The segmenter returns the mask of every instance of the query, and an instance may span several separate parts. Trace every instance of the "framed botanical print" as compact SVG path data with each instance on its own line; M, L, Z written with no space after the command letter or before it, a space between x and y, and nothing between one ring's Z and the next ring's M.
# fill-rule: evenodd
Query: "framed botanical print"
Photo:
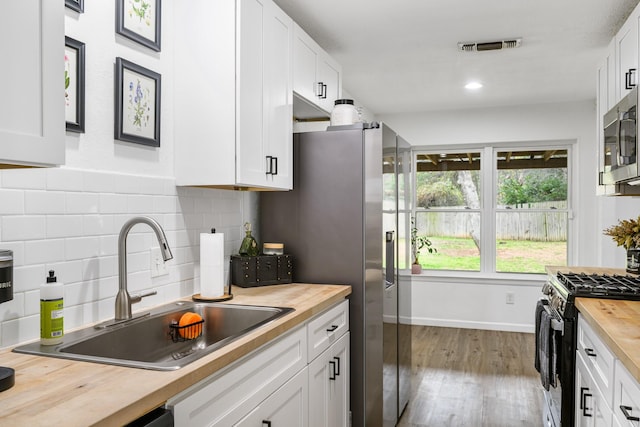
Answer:
M65 37L64 69L65 87L65 110L66 130L73 132L84 133L85 127L85 44L69 37Z
M160 118L161 96L161 75L153 71L119 57L116 58L115 83L115 139L156 147L160 147Z
M155 51L161 51L161 0L116 0L116 33L128 38Z
M79 13L83 13L84 11L84 0L65 0L65 5L66 7L75 11Z

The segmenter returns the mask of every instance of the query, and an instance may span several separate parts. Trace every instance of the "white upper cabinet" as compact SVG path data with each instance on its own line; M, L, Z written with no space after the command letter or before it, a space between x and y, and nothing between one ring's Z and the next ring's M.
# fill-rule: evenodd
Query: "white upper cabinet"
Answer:
M266 190L292 188L292 110L293 106L292 59L293 21L270 0L192 0L187 7L176 7L176 35L175 172L177 185Z
M615 38L617 57L616 65L617 79L617 100L621 99L639 82L638 75L638 20L640 17L640 8L636 8L617 34Z
M64 2L47 0L22 0L3 3L0 15L0 54L3 58L0 70L0 79L3 83L3 100L0 104L0 163L1 167L22 166L49 166L65 164L64 73Z
M301 98L323 111L315 111L316 115L323 113L328 116L334 105L334 101L342 97L342 70L340 65L336 62L307 34L296 24L294 24L293 55L293 91ZM313 110L307 111L301 109L301 112L296 111L296 116L300 118L310 118L314 114Z

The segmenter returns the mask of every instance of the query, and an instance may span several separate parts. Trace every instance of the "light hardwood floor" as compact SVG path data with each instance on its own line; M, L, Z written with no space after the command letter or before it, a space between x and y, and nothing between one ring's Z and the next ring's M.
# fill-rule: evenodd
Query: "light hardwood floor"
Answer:
M412 326L413 371L411 399L399 423L398 427L442 427L446 426L493 427L513 427L518 426L537 427L542 425L542 390L538 373L534 367L534 334L420 326Z

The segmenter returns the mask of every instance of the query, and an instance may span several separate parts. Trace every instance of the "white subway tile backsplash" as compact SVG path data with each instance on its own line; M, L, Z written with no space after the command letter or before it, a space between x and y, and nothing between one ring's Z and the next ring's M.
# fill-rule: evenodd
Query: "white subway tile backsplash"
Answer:
M12 188L19 189L41 189L46 188L46 170L42 169L35 169L28 168L24 169L11 169L2 171L2 187L6 189Z
M46 222L46 238L78 237L83 235L83 231L82 216L78 215L47 215Z
M47 275L45 264L37 264L35 265L31 265L19 267L14 267L13 273L14 293L15 294L23 292L38 291L41 284L44 283Z
M65 239L50 239L48 240L28 241L24 242L24 264L38 264L50 262L60 262L65 261ZM15 252L14 254L14 261L15 259Z
M81 260L87 258L99 257L100 251L100 241L98 237L80 237L76 238L71 238L65 239L65 260Z
M167 262L168 275L151 278L151 248L158 245L155 235L146 224L134 226L127 239L128 285L132 294L153 289L159 293L133 306L134 311L194 294L197 285L194 276L199 256L199 234L213 227L225 234L226 262L232 250L236 252L243 234L243 194L238 192L199 188L176 187L173 178L141 176L63 168L0 171L0 248L14 250L14 301L0 305L0 348L25 342L39 337L39 287L46 279L48 269L53 269L59 281L65 284L65 329L72 329L113 318L115 298L118 288L118 236L123 224L134 216L151 216L163 226L174 258Z
M45 216L3 216L1 221L2 225L2 236L4 241L18 241L42 239L46 238L46 220Z
M48 276L48 270L53 270L58 282L61 282L65 284L79 282L83 280L83 261L79 260L71 261L46 264L46 272ZM44 278L47 276L43 276L41 282L45 282Z
M96 280L101 277L117 276L118 272L118 256L100 256L100 257L82 260L82 275L81 280L83 281Z
M127 201L127 212L133 214L147 214L153 211L154 207L153 196L149 195L141 195L132 195L128 196Z
M65 193L56 191L41 191L37 190L32 191L30 190L24 192L25 202L25 214L64 214L66 210Z
M103 214L96 214L94 215L86 215L82 216L82 233L86 236L91 236L113 234L120 230L115 230L114 223L114 219L113 215Z
M69 193L65 193L66 209L66 214L90 214L99 212L100 198L98 194L90 193L81 193L71 192Z
M25 209L24 192L22 191L14 190L0 189L0 215L8 215L15 214L19 215L25 213Z
M102 214L112 214L123 213L127 212L127 196L120 194L99 194L99 212Z
M92 171L83 171L83 182L84 186L83 190L86 192L107 193L113 192L115 188L113 182L114 179L113 174L109 173L96 172Z
M79 192L83 190L83 172L79 170L60 168L54 169L47 169L47 190L55 190Z

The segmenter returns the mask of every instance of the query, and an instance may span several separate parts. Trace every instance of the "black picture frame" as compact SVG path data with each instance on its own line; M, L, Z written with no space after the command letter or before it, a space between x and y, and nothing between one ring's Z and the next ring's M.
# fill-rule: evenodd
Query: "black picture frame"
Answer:
M157 52L161 52L161 0L116 0L116 33L147 47Z
M79 41L69 37L65 37L65 112L66 130L72 132L85 133L85 43Z
M117 56L115 66L115 126L114 135L115 139L155 147L160 147L161 78L160 74Z
M66 7L75 11L79 13L84 13L84 0L65 0L65 5Z

